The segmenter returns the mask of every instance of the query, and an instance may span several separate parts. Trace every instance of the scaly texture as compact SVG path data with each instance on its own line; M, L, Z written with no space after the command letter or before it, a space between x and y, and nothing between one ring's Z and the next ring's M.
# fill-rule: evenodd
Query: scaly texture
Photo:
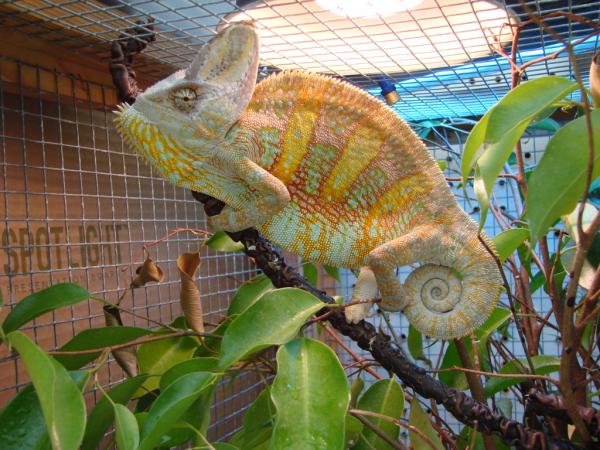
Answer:
M335 266L361 270L353 300L368 300L381 291L382 308L391 311L404 310L417 329L430 336L447 339L468 334L485 320L497 302L502 283L494 259L479 241L475 223L459 208L436 162L415 133L392 110L367 93L341 80L300 71L284 72L267 78L254 88L258 59L258 38L252 24L240 23L227 27L206 44L188 69L175 73L138 96L135 105L121 107L116 123L123 136L164 176L177 185L213 196L227 205L220 214L209 219L212 228L235 232L253 226L276 244L306 259ZM396 275L396 267L418 264L422 267L402 285ZM358 321L367 314L365 307L348 308L347 320Z

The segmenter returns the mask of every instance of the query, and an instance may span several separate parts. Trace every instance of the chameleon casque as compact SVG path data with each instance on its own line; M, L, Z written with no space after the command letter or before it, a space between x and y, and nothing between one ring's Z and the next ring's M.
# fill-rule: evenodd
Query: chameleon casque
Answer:
M221 213L208 219L212 230L238 231L254 226L273 243L308 260L360 271L352 300L369 300L381 293L381 308L388 311L403 311L411 323L424 334L445 340L467 334L483 323L496 305L502 285L496 262L478 237L478 227L457 204L441 171L421 140L401 118L378 99L346 82L304 71L286 71L272 75L255 86L259 59L258 36L252 23L240 22L228 26L207 42L189 67L175 73L141 93L134 104L120 106L116 123L125 140L173 184L211 195L227 204ZM369 312L362 304L346 308L347 320L359 321ZM420 264L402 284L395 273L399 266Z

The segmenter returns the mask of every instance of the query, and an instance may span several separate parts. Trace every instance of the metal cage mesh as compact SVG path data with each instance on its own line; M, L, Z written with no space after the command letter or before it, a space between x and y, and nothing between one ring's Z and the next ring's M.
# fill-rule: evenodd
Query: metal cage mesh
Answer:
M59 281L76 281L109 300L115 300L131 279L133 268L143 259L142 244L165 236L171 229L206 226L200 205L182 190L174 188L138 161L115 133L110 116L115 97L112 87L3 57L0 61L0 137L2 145L0 208L3 271L0 282L5 303L12 304L30 292ZM154 17L158 39L135 62L135 71L152 81L190 63L201 44L235 13L258 8L268 9L273 18L287 24L271 28L271 33L285 43L304 26L313 25L337 38L344 35L334 20L326 20L309 9L293 16L268 1L198 0L11 0L0 3L0 32L14 38L16 32L107 63L109 43L132 28L140 18ZM359 68L351 75L328 67L330 53L322 53L322 40L310 39L312 47L297 50L323 71L346 79L380 97L378 83L383 76L393 81L401 98L392 108L409 121L476 117L500 99L510 88L509 63L497 55L474 57L467 52L463 62L439 67L423 63L420 69L401 67L396 72L373 60L374 72ZM167 282L134 291L123 300L126 306L157 321L168 322L179 314L175 260L181 252L197 249L198 240L184 232L150 250L167 275ZM216 321L224 313L229 296L255 271L245 256L217 255L204 249L200 281L209 321ZM102 324L101 308L96 302L75 307L66 312L43 317L26 330L45 348L57 348L79 331ZM234 384L220 387L214 409L213 436L226 437L240 424L244 409L260 388L260 381L248 375L237 378ZM493 2L511 10L512 17L526 21L528 8L536 13L571 12L595 21L599 19L600 1L501 0ZM561 45L548 34L533 26L523 31L517 61L526 62L558 50ZM0 395L2 403L27 381L21 366L12 355L2 354L0 358ZM551 74L573 77L573 64L564 54L530 68L524 76L531 78ZM592 30L558 16L548 21L563 39L574 42ZM587 67L600 42L597 36L576 47L575 61L587 82ZM496 202L513 215L513 192L509 183L496 186ZM456 177L456 156L462 150L459 142L451 153L432 146L438 159L452 159L445 174ZM355 276L343 271L342 283L325 282L325 286L348 297ZM547 136L531 135L528 142L532 162L542 153ZM122 372L112 363L98 376L108 386L122 379ZM547 333L541 341L545 354L559 355L556 337ZM436 0L430 0L432 19L455 20ZM463 198L461 189L455 189L460 204L476 217L472 192ZM393 320L393 328L400 339L408 333L405 319ZM430 346L425 353L435 363L440 351L439 346ZM535 303L545 313L546 297L538 291ZM379 16L380 24L393 30L398 24ZM485 229L491 236L500 230L489 221ZM300 0L282 2L293 8L304 8ZM419 49L409 49L409 57L420 60ZM130 324L150 325L136 318L126 317ZM370 45L375 41L367 32L360 37ZM516 340L512 350L517 356L523 352ZM470 4L468 0L452 0L454 5ZM263 75L277 68L262 67ZM444 53L436 49L438 57L445 61Z
M202 206L188 192L170 185L144 165L122 142L112 123L112 104L93 104L91 95L82 98L75 90L82 81L17 61L2 59L2 70L14 70L16 83L0 83L0 130L2 183L0 187L0 208L2 245L0 287L6 305L12 305L30 293L60 282L75 282L85 287L96 296L114 302L127 290L136 268L144 259L143 244L160 239L175 229L207 228ZM181 314L179 303L179 277L175 262L180 253L198 250L200 241L193 234L183 232L147 250L165 273L165 281L126 293L121 304L139 316L133 317L123 314L124 324L145 327L170 322ZM226 313L228 301L241 283L256 272L246 256L221 254L201 248L202 263L198 281L207 322L217 323ZM80 331L104 325L102 303L91 301L42 316L25 329L44 349L58 349ZM211 430L214 436L224 437L241 424L242 412L262 386L254 375L243 375L230 384L220 386L216 393ZM20 361L3 348L0 358L0 396L2 405L29 380ZM112 362L98 372L99 380L107 387L123 379L124 373ZM95 99L113 96L112 87L84 82L86 92L96 92ZM90 392L87 399L93 403L96 392ZM70 84L72 92L64 91Z

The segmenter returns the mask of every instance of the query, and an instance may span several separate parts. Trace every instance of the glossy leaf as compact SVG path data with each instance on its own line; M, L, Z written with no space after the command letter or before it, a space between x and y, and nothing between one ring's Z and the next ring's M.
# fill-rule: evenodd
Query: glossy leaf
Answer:
M355 407L358 401L358 399L364 388L365 384L362 378L356 378L351 384L351 401L350 403L351 407Z
M112 327L93 328L84 330L75 336L68 342L60 348L60 351L74 351L98 349L133 341L145 335L151 334L151 330L142 328L122 326L110 326ZM101 354L100 349L97 353L80 355L58 355L54 358L69 370L77 369L92 361Z
M243 283L232 299L230 303L227 315L230 317L241 313L254 303L262 295L266 292L274 289L270 279L263 274L261 274Z
M5 407L0 414L0 448L4 450L20 450L24 449L39 450L47 450L51 449L51 445L44 418L37 395L32 385L29 385L18 392Z
M504 262L507 258L511 256L516 249L529 237L529 230L525 228L514 228L502 232L496 235L492 240L501 262Z
M458 438L457 443L460 449L471 450L487 450L481 433L475 431L469 427L464 427L460 433ZM494 445L496 450L509 450L513 448L506 445L496 436L492 436L492 440L494 441ZM476 434L473 438L473 433L474 431Z
M464 147L461 162L461 173L463 180L463 184L467 184L467 179L474 167L477 161L484 151L484 145L483 147L489 116L489 110L488 113L481 118L475 125L470 132Z
M425 359L423 353L423 349L422 334L411 325L409 325L409 328L407 341L407 345L412 356L416 360Z
M89 416L82 445L82 450L90 450L95 449L108 429L112 422L114 417L114 410L112 404L106 397L102 397L96 404ZM148 377L147 373L133 378L129 378L114 387L106 393L114 403L125 404L130 400L138 389Z
M527 126L528 122L525 122L512 129L506 131L497 141L493 141L486 145L485 151L477 161L476 166L475 182L474 186L478 200L480 204L480 224L485 223L486 216L489 205L489 197L492 191L497 178L508 159L509 155L513 152L516 145ZM489 120L491 121L494 116L492 115ZM490 129L488 128L487 139ZM489 122L488 127L492 127Z
M306 262L302 264L303 272L304 277L314 286L316 286L318 282L318 270L315 264L307 262Z
M217 327L210 331L212 336L207 336L203 338L200 345L194 353L194 357L212 357L219 354L221 345L222 337L232 321L233 320L229 317L219 323Z
M241 450L240 448L233 445L229 443L223 442L216 442L218 443L214 443L210 444L214 447L215 450Z
M536 119L555 102L567 95L577 87L576 83L561 77L548 76L523 83L508 93L492 108L481 119L473 128L466 142L461 163L461 172L464 182L476 164L481 165L480 159L491 150L495 155L487 156L488 160L482 163L488 168L482 171L482 178L487 184L498 166L502 167L507 160L510 153L508 149L514 147L515 138L516 134L520 136L531 120ZM503 141L501 145L492 150L491 145L499 143ZM520 133L516 133L519 128Z
M204 358L195 358L183 361L173 366L162 375L159 384L160 390L164 390L171 384L179 378L184 375L195 372L210 372L216 368L218 363L218 358L202 357Z
M139 430L137 421L134 414L125 406L118 404L114 404L115 424L116 431L115 432L117 447L120 450L133 450L137 449L139 442Z
M357 409L369 411L397 419L403 416L404 402L404 392L394 378L380 380L372 385L368 389L359 400ZM386 450L391 448L388 444L370 429L364 428L358 444L353 448L357 450L367 450L373 448L380 450ZM376 417L366 416L364 417L388 435L391 439L396 440L398 437L399 427L392 422Z
M137 354L139 368L141 373L147 373L154 376L149 378L144 384L143 388L149 391L157 388L159 384L159 376L178 363L190 359L197 348L198 344L194 338L187 336L180 336L146 343L139 346Z
M242 430L230 440L231 443L243 449L251 449L267 441L271 437L274 420L275 408L270 395L271 388L267 385L248 409L244 417Z
M326 273L331 277L338 282L341 282L339 268L332 266L327 265L323 265L323 267Z
M168 432L201 394L207 388L218 378L213 374L202 372L198 373L190 373L179 378L160 393L150 409L143 425L139 450L151 450L160 444L162 436Z
M555 357L543 355L536 355L531 357L532 362L535 370L535 374L540 375L546 375L557 371L560 366L560 360ZM487 398L511 386L525 381L525 379L517 377L513 378L505 378L491 377L486 383L484 387L484 393ZM527 360L523 359L516 361L510 361L503 366L498 373L503 374L523 373L523 370L528 368Z
M527 201L527 212L532 241L536 242L559 217L572 211L583 194L588 164L588 136L585 117L581 117L570 122L558 131L549 142L539 163L533 172L529 180ZM597 177L600 173L600 110L596 110L591 113L594 142L594 163L593 178Z
M529 126L530 129L537 129L547 131L554 133L560 129L560 124L555 120L548 117L546 118L531 124Z
M334 351L327 345L319 341L302 338L291 341L280 348L277 353L277 361L278 371L271 389L271 396L277 412L270 450L287 450L293 448L308 448L318 450L343 450L345 440L345 417L350 398L350 389L343 369Z
M66 369L49 356L28 337L24 334L19 332L12 332L6 336L10 343L18 352L31 378L37 394L53 447L63 450L78 449L84 434L86 421L86 412L83 397L78 387L68 374Z
M575 82L563 77L553 76L548 76L535 79L521 84L506 94L491 110L486 132L486 142L498 142L508 132L523 122L529 122L553 104L575 90L578 86Z
M506 308L500 307L495 307L491 314L481 326L475 332L476 336L480 343L485 343L491 334L496 331L507 321L512 317L512 312Z
M219 231L206 241L205 244L209 247L216 251L223 252L237 252L241 251L245 247L241 243L233 241L225 232Z
M422 409L416 396L414 396L411 404L409 420L409 424L419 430L427 439L423 439L421 435L413 431L410 431L410 442L412 448L421 450L434 450L443 449L444 447L438 435L435 431L431 423L430 417Z
M464 373L459 371L449 371L447 372L440 372L438 375L439 380L449 386L462 391L466 390L469 387ZM448 369L454 367L461 367L462 365L455 342L451 341L448 345L441 364L441 369ZM466 345L470 357L472 358L472 345Z
M0 413L0 449L5 450L41 450L52 449L46 425L38 398L33 385L29 384L18 392L3 409ZM83 389L89 379L89 371L75 371L68 373L79 389Z
M248 354L271 345L279 345L285 343L293 338L307 319L324 306L321 301L314 296L302 290L294 288L285 288L267 292L256 302L232 321L223 336L219 366L224 369Z
M363 423L355 417L349 414L346 415L345 432L345 449L353 449L355 444L360 440L360 435L363 431L364 427Z
M88 299L91 295L87 290L73 283L57 284L43 290L34 293L26 297L16 304L16 305L7 316L2 325L3 331L7 334L15 330L26 323L48 312L58 308L75 304Z

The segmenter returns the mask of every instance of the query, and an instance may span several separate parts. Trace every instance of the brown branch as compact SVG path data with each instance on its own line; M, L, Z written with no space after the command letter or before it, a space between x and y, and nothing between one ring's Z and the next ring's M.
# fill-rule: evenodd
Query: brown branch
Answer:
M392 439L390 436L363 416L372 415L369 411L365 411L352 409L348 412L358 419L361 423L372 431L376 434L389 445L393 448L397 450L408 450L406 446L402 443L397 440Z

